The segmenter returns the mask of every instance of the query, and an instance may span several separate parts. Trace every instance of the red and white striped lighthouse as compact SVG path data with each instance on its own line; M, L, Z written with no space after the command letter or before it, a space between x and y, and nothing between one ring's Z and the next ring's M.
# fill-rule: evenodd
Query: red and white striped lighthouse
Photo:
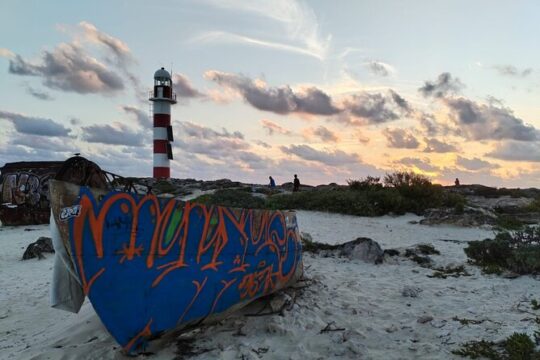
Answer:
M172 90L172 84L171 75L163 67L154 73L154 88L150 95L149 100L153 102L153 177L156 178L166 179L170 178L170 162L173 158L171 143L173 140L173 135L171 123L171 105L176 103L176 95Z

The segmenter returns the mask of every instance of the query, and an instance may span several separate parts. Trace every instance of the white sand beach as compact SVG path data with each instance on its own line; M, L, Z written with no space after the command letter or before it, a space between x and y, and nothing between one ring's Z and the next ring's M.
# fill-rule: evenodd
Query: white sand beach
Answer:
M403 247L421 243L433 244L442 254L431 256L437 266L464 264L471 276L441 279L427 277L434 271L402 258L375 265L353 260L303 254L307 287L299 291L291 308L282 315L256 316L234 316L220 323L193 331L193 359L447 359L460 358L450 353L463 342L482 339L501 340L516 331L531 334L536 328L535 315L529 306L531 299L540 299L539 281L530 276L508 279L493 275L483 275L479 269L467 264L463 249L468 241L492 237L494 232L487 228L467 228L447 226L427 226L409 223L421 219L415 215L369 218L303 211L298 211L300 231L310 233L315 241L336 244L362 237L372 238L385 249ZM49 291L54 256L48 253L45 260L20 260L26 246L41 236L48 236L48 226L0 227L0 359L124 359L119 347L105 329L87 300L78 315L54 309L49 306ZM174 337L167 336L151 342L147 354L139 358L170 359L177 356L178 346ZM401 291L407 286L417 289L417 297L404 297ZM475 320L478 324L461 324L455 317Z

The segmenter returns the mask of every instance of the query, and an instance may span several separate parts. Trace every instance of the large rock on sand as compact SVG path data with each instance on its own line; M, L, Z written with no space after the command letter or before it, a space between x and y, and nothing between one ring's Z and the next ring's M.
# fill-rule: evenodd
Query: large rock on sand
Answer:
M319 254L323 256L335 256L346 257L355 260L359 260L370 263L377 264L382 263L384 256L384 252L380 245L375 241L369 238L361 237L351 241L342 244L334 245L314 242L310 234L303 232L301 235L304 251Z
M349 242L339 245L340 247L339 251L341 256L347 257L350 259L359 260L370 263L377 264L382 263L384 254L384 252L380 245L372 239L362 237Z

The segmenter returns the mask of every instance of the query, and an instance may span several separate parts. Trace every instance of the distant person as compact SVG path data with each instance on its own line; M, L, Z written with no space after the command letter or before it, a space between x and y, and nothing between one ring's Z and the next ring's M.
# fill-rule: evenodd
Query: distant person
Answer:
M456 178L455 181L455 185L456 187L460 186L460 182L458 178Z
M298 179L297 174L294 174L293 188L293 192L295 192L299 191L300 184L300 180Z
M275 188L276 186L276 184L273 178L271 177L273 176L269 176L269 182L270 180L269 187L271 188Z

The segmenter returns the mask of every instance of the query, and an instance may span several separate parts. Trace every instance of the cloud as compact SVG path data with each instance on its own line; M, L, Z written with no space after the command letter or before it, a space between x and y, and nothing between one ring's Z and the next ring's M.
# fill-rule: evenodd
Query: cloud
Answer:
M236 91L252 106L260 110L273 112L278 114L301 113L316 115L331 115L336 114L341 111L332 104L332 99L325 93L321 90L314 87L305 88L295 93L289 86L275 87L269 87L261 80L257 79L253 80L246 76L239 74L226 73L212 70L205 73L206 78L217 83L222 86Z
M189 80L185 75L181 74L175 73L172 80L173 82L173 89L177 96L181 98L194 98L203 97L204 94L195 89Z
M430 153L443 153L454 152L458 150L454 145L444 142L441 141L435 138L424 138L424 140L426 144L426 146L423 152Z
M135 62L130 50L126 43L99 30L93 25L84 21L78 24L79 36L75 30L72 35L74 40L68 43L61 43L52 50L43 50L39 58L34 61L30 61L17 54L9 55L9 72L14 75L27 76L35 76L41 78L44 86L52 89L83 94L94 93L109 94L125 89L124 78L128 78L137 88L139 82L136 76L127 71L129 65ZM89 53L88 44L97 44L99 48L105 50L105 64ZM112 64L112 69L106 63Z
M307 145L292 145L288 146L281 146L280 148L283 153L295 155L305 160L318 162L324 164L332 166L338 166L350 164L359 163L360 159L357 154L347 153L340 150L317 150Z
M387 94L362 92L349 96L344 102L344 106L348 113L354 117L362 120L359 122L346 116L338 118L338 121L344 122L350 124L357 124L361 125L372 124L378 124L396 120L411 113L412 109L406 100L393 90L389 90Z
M450 111L450 117L456 125L458 132L468 139L477 140L485 140L489 139L496 140L510 139L524 141L534 141L540 139L540 133L534 126L525 124L522 119L517 118L510 109L498 106L493 103L487 104L480 104L465 98L453 98L444 100Z
M394 148L401 148L414 149L418 148L420 144L419 142L410 131L403 129L397 128L393 129L387 128L382 131L382 134L386 137L388 146Z
M224 128L220 131L204 126L195 124L189 122L179 122L177 124L181 135L175 143L181 152L185 152L187 157L192 158L193 155L206 157L215 167L217 162L221 166L225 166L229 169L237 167L239 171L245 170L250 171L272 167L273 161L270 159L250 151L251 146L248 142L244 140L244 135L238 131L230 132ZM210 163L199 158L197 162L202 162L208 165Z
M3 111L0 110L0 119L2 118L11 121L17 132L31 135L50 136L67 137L70 135L71 129L67 128L51 119L36 117L31 117L21 114Z
M267 149L271 148L273 147L269 144L263 141L259 140L255 140L254 142L255 144Z
M323 142L336 142L340 139L339 138L336 133L327 128L323 126L319 126L312 131L314 135L319 137Z
M377 93L359 92L349 96L341 101L341 106L336 105L334 100L325 92L313 86L294 90L288 85L277 87L270 87L263 80L250 78L244 75L221 72L212 70L205 73L206 78L230 90L236 91L248 103L259 110L272 112L283 115L294 113L299 113L320 116L333 116L336 121L351 125L362 125L382 123L398 119L403 116L409 115L415 111L403 97L393 90L388 90L387 94Z
M143 146L149 143L148 135L145 133L134 131L132 128L122 124L116 123L113 125L93 125L85 127L82 127L82 139L91 143L98 143L114 145L139 146Z
M121 107L123 111L134 116L139 125L145 129L149 129L153 127L153 122L150 117L148 113L138 108L133 106L124 105Z
M33 150L45 150L47 151L64 153L67 152L74 153L79 151L79 149L73 142L73 140L69 139L54 137L43 136L24 134L25 135L18 134L14 135L10 137L9 143L13 145L24 146L29 148Z
M329 50L332 36L321 36L319 23L315 13L308 5L300 1L276 0L271 2L263 1L252 1L248 2L237 0L221 1L207 1L213 5L231 11L240 11L253 14L262 19L270 20L272 24L280 26L276 31L272 31L272 35L284 38L283 43L244 35L221 31L208 32L196 37L192 41L201 42L229 42L238 43L290 52L310 56L320 60L325 60Z
M269 136L270 135L278 134L287 135L291 135L291 131L281 126L276 123L266 119L262 119L261 122L262 127L267 130Z
M357 138L360 143L365 144L369 143L370 142L370 138L363 133L359 131L357 131L354 136Z
M29 86L26 88L26 92L36 98L40 100L49 101L54 99L49 93L35 89Z
M435 82L426 81L423 86L417 90L425 97L443 98L451 94L457 94L465 85L457 78L453 78L451 74L446 72L440 74Z
M115 58L118 63L123 65L127 65L135 61L130 50L127 44L121 40L103 32L99 30L92 24L85 21L79 22L79 27L83 30L85 39L88 41L104 46L108 49L114 54Z
M432 137L438 135L446 135L452 132L452 129L446 124L438 121L433 114L430 114L422 112L417 114L417 118L423 131L425 132L425 134Z
M441 170L440 168L436 166L431 164L430 160L427 158L421 159L417 158L405 157L395 162L395 163L407 166L408 167L414 167L422 171L429 172L437 172Z
M0 57L9 58L14 58L16 56L13 52L8 49L4 48L0 48Z
M219 43L235 43L251 45L266 48L280 50L305 55L313 57L322 61L325 55L310 50L302 47L259 39L243 35L221 31L211 31L209 32L205 32L191 39L191 43L210 43L214 42Z
M477 158L469 159L462 157L458 155L456 159L456 165L457 165L467 170L474 171L490 169L495 169L500 167L499 165L490 163L490 162Z
M30 148L25 146L10 144L12 143L0 143L0 166L4 163L15 162L21 161L22 158L26 161L42 161L45 159L52 161L64 161L69 155L68 153L55 151L46 150L35 148Z
M31 63L25 60L19 55L9 61L9 73L24 76L36 76L41 77L45 86L54 89L84 94L89 93L109 93L122 90L124 86L122 79L116 71L108 69L105 65L89 55L83 48L74 43L62 43L56 47L53 51L44 50L42 54L41 61L37 63Z
M493 67L500 75L514 77L526 77L533 73L533 69L531 68L526 68L522 70L512 65L494 65Z
M243 140L244 136L241 132L237 131L232 132L232 133L223 128L221 132L215 130L210 128L187 121L177 122L183 132L189 136L192 137L209 140L216 138L221 138L236 139Z
M497 146L490 152L485 155L487 156L501 160L512 161L537 162L540 162L540 142L526 142L508 141L504 141L497 144Z
M375 75L385 77L395 72L395 69L390 65L383 62L377 61L371 61L365 64L365 65L369 71Z

